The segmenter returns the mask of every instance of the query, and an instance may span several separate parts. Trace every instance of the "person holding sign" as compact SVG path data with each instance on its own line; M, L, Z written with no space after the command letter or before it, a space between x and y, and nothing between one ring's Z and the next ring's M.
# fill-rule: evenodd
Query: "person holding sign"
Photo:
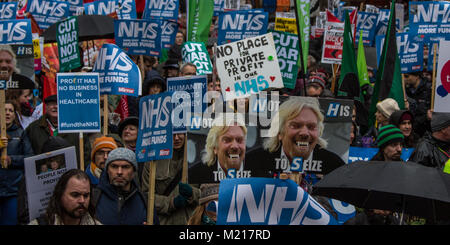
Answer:
M83 170L75 169L71 169L63 174L56 184L54 191L49 203L46 213L40 217L30 222L29 225L102 225L99 221L95 219L95 210L90 202L91 194L91 187L89 178Z
M60 136L72 145L76 147L77 151L77 155L79 155L79 141L78 134L72 133L58 134L58 112L57 95L51 95L44 99L46 111L46 113L37 120L30 124L25 130L27 135L31 142L32 147L35 154L41 154L45 141L47 141L50 136Z
M147 208L146 199L139 187L135 178L138 166L135 153L129 149L123 148L117 148L109 153L108 158L105 164L105 170L100 177L99 185L93 190L97 217L103 224L110 225L143 225L147 217ZM153 224L160 224L155 211Z
M414 113L415 119L414 125L413 125L420 137L424 136L425 131L431 131L430 122L427 117L427 112L431 107L431 103L432 85L425 80L422 76L421 72L414 72L410 73L404 74L405 90L407 97L413 101L410 104L410 110Z
M155 197L155 208L159 218L161 225L186 225L194 210L197 207L200 194L200 190L187 184L181 182L182 176L184 153L184 146L186 142L186 138L184 133L180 133L176 134L173 134L173 154L172 159L157 160L153 163L145 162L142 178L142 192L148 192L149 184L149 177L148 173L150 168L150 164L156 164Z
M24 158L34 155L33 153L29 139L24 133L24 131L18 123L16 116L16 111L19 106L12 101L6 101L5 106L5 117L7 138L2 138L0 149L6 147L7 147L6 165L8 167L0 169L0 225L13 225L17 224L17 201L20 182L24 174Z

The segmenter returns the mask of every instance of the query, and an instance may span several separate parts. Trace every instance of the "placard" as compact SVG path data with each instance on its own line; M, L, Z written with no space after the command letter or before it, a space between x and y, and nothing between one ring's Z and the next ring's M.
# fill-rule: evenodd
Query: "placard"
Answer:
M273 31L272 33L276 47L279 64L283 80L284 87L291 89L295 88L297 77L298 71L299 47L298 36L290 33L284 32Z
M143 16L144 19L158 18L167 19L171 19L176 20L178 19L179 5L179 0L150 0L148 1L144 1L146 2L144 11Z
M78 46L78 22L76 17L72 16L62 21L57 24L57 34L58 51L60 63L60 71L62 72L71 70L77 68L81 66L80 52Z
M252 94L256 94L263 90L270 88L283 88L283 82L272 33L246 39L223 45L217 47L217 60L216 62L218 74L220 78L222 91L225 101L248 97Z
M217 43L220 45L244 39L261 35L267 33L268 21L268 13L259 11L250 10L248 11L237 11L223 12L219 14L218 21L218 39Z
M182 47L182 55L184 63L193 63L197 67L196 74L197 75L212 74L213 70L209 54L204 43L200 42L185 42Z
M172 158L173 151L172 122L172 92L165 92L159 94L146 96L141 98L139 104L139 128L136 149L137 162L145 162L157 160L170 159Z
M115 39L117 46L121 47L127 54L132 55L160 56L161 52L161 33L162 33L160 20L114 20Z
M53 24L64 18L69 16L70 12L69 3L61 1L49 0L30 0L27 4L27 12L31 13L33 17L36 21L40 29L44 30L48 28Z
M410 1L409 4L409 31L410 35L415 36L422 36L426 42L432 37L442 37L450 35L450 23L448 23L448 16L450 13L450 2L446 1L436 1L432 2L430 1L422 2Z
M126 53L121 50L117 45L105 43L100 50L92 72L99 72L100 90L101 94L108 94L127 95L137 97L141 95L142 91L142 80L139 68L129 57Z
M99 77L98 73L93 73L57 73L57 87L58 109L58 132L62 133L95 132L100 132L101 128L100 111L100 100Z
M60 177L68 170L77 168L77 159L74 145L70 147L50 152L30 157L24 159L25 173L25 177L28 201L28 208L30 221L45 213L50 199L53 194L54 188Z
M291 180L286 180L262 178L246 178L242 179L226 179L221 182L219 190L219 209L217 219L217 225L338 225L337 221L313 198L310 195Z
M450 112L450 106L449 108L450 98L449 94L450 92L450 41L441 40L439 46L439 55L438 68L436 78L436 90L434 91L435 95L434 112Z

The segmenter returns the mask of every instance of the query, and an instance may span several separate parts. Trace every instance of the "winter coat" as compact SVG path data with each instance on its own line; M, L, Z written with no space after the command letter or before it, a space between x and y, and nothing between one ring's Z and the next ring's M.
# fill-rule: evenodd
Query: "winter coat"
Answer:
M428 167L432 167L444 170L443 169L447 160L450 159L438 148L440 148L444 151L449 152L450 147L450 143L441 141L436 139L429 132L418 142L414 151L408 160L410 161L418 163Z
M176 208L173 203L174 198L179 195L179 191L178 184L181 180L181 174L183 162L183 151L175 151L172 159L155 161L156 166L155 195L155 208L158 214L158 218L160 219L160 224L165 225L186 225L189 219L192 215L196 207L197 207L200 194L200 189L193 187L193 194L192 198L188 200L188 206L181 208ZM150 166L149 163L145 163L142 178L142 188L143 192L148 192L149 181L149 177L148 175ZM174 182L173 189L165 191L176 177L179 172L179 180Z
M14 124L7 129L8 143L7 150L7 154L11 159L11 165L6 169L0 168L0 196L5 197L16 196L18 192L20 182L24 173L24 158L32 156L33 152L30 142L28 138L21 127L15 124Z
M95 202L96 212L96 217L103 225L143 225L147 218L147 208L146 199L139 189L135 179L132 180L130 192L121 194L115 187L110 184L107 171L103 171L100 177L99 183L96 188L96 189L101 191L101 194ZM155 213L154 218L154 224L158 224L159 222Z
M103 225L98 220L94 219L91 215L87 213L87 214L82 217L79 225ZM28 225L49 225L46 223L48 223L43 216L40 217L31 221ZM55 215L55 220L52 225L64 225L63 221L62 221L61 217L56 214Z
M43 153L42 150L44 144L48 139L51 135L48 125L47 119L47 115L43 115L40 119L35 121L28 126L25 131L27 135L30 140L32 148L35 154L39 154ZM58 135L72 145L76 147L77 156L79 156L79 135L74 133L58 133ZM86 139L87 141L87 136ZM86 141L85 144L86 146Z
M431 90L432 92L431 84L422 79L419 84L417 88L410 88L406 89L406 95L415 101L410 105L410 110L414 115L415 118L413 126L416 132L419 136L423 136L426 131L431 131L429 119L428 121L427 116L427 110L431 108Z

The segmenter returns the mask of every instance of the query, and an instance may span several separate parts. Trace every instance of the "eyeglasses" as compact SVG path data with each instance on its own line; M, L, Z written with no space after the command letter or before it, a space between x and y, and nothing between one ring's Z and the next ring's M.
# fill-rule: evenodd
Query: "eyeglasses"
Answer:
M108 156L108 155L111 151L112 150L107 151L103 150L100 150L96 152L95 155L100 156L104 156L104 155Z

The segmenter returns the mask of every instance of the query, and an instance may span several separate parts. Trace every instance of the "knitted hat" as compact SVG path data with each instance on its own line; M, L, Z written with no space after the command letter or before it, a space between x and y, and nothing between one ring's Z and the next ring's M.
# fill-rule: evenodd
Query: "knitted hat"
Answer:
M199 200L199 205L201 205L208 202L212 200L218 199L219 188L219 184L202 184L200 187L201 194Z
M109 162L110 163L117 160L121 160L128 161L129 163L133 165L134 169L136 170L138 169L136 157L135 152L132 151L126 148L117 148L113 150L108 154L108 157L105 163L105 169L108 169Z
M385 117L389 118L394 111L396 111L400 110L400 109L397 102L394 99L390 98L386 98L386 99L382 101L377 103L376 107Z
M324 88L325 90L325 86L326 82L325 81L321 76L317 75L313 75L309 77L307 84L307 86L313 83L315 83L321 86L323 90Z
M377 140L377 145L380 149L392 143L401 142L403 142L404 138L404 136L399 128L398 128L391 124L384 126L379 129Z
M95 153L99 150L103 148L109 148L113 150L117 148L117 145L115 141L112 137L108 137L102 136L103 137L96 138L93 144L91 155L91 159L93 163L95 161L94 159Z
M450 113L438 112L433 112L431 122L431 128L432 132L436 132L446 128L446 127L450 126Z

